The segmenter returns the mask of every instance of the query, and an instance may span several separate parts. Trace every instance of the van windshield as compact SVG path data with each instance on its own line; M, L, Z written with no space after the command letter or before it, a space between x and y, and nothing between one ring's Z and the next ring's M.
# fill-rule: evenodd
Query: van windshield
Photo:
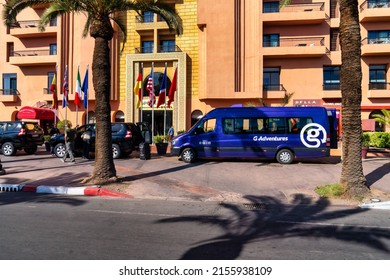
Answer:
M198 124L197 124L195 129L194 134L200 134L207 133L215 131L216 123L216 119L214 118L212 119L201 120Z

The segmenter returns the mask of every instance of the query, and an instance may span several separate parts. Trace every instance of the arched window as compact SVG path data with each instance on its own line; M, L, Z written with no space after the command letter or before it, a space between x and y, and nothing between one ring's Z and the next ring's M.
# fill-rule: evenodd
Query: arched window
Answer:
M116 111L115 118L115 122L124 122L125 119L124 114L122 111L118 111L117 113Z
M191 115L191 126L193 126L197 121L203 117L203 113L199 110L194 110Z
M95 112L91 111L90 111L86 117L88 118L86 122L86 124L91 124L96 123L96 121Z
M375 131L380 132L384 132L385 130L385 128L383 124L379 122L375 121ZM379 110L375 110L371 112L369 116L369 119L375 119L374 115L382 115L383 117L383 113Z
M159 95L159 94L163 79L163 73L159 72L153 72L153 79L155 95L157 98ZM143 83L143 96L149 96L149 92L147 89L147 85L149 77L150 74L148 74L144 80ZM166 83L166 95L168 95L171 83L171 81L168 76L167 78Z

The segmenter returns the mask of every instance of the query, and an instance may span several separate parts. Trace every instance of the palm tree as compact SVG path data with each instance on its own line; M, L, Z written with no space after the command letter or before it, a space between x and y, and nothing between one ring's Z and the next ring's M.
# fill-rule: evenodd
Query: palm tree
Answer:
M96 159L92 176L85 181L101 184L116 180L116 171L111 148L112 144L111 138L110 101L111 77L110 54L109 43L113 37L114 33L112 23L116 24L124 34L124 42L126 39L126 28L118 16L121 12L134 11L138 13L145 11L149 11L160 15L167 23L170 29L175 31L178 36L183 33L181 17L176 13L175 9L157 0L137 0L133 1L125 0L111 0L109 1L99 0L10 0L4 5L3 16L4 23L9 26L16 22L16 17L23 9L37 5L47 4L48 6L42 15L40 20L39 29L43 31L50 20L62 15L72 13L82 13L86 15L87 19L84 29L83 36L85 36L89 33L91 37L95 39L92 67L93 83L96 99L95 107L96 121Z
M340 81L342 100L342 116L343 138L342 155L343 153L342 170L340 179L340 183L346 190L347 194L353 197L365 196L369 192L363 170L361 155L362 140L361 111L361 102L362 96L361 83L362 79L361 62L361 43L359 19L358 4L358 0L340 0L340 41L342 61L340 76ZM280 0L280 6L284 6L290 4L292 0Z
M363 171L361 155L362 140L361 111L361 103L362 95L361 84L362 80L361 61L361 41L359 19L358 4L358 0L340 0L340 42L342 63L340 73L340 80L342 99L342 116L343 138L342 154L343 154L342 168L340 180L340 184L344 186L348 194L354 197L362 196L366 195L369 191Z

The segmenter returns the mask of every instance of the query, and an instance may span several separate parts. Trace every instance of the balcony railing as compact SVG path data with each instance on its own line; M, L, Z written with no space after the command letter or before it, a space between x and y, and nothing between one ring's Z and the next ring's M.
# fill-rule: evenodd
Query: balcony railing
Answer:
M0 89L0 95L18 95L20 94L18 90L16 89Z
M37 28L39 24L40 21L38 20L29 20L27 21L18 21L14 23L11 27L12 28ZM49 26L57 26L57 20L55 19L51 21L50 20Z
M287 5L279 9L279 12L305 12L320 11L324 11L324 2L317 2L317 3L297 4L295 4ZM268 9L265 7L263 10L264 13L275 13L275 8L273 7L271 7Z
M305 37L303 38L280 38L279 41L263 42L263 47L304 47L309 46L307 47L320 46L324 46L324 37Z
M159 47L158 45L158 49L157 52L160 53L177 52L182 52L182 51L177 45L171 46L164 46L160 45Z
M272 84L268 85L263 85L263 90L266 91L282 91L286 92L286 90L282 84Z
M374 38L368 39L370 38L364 38L361 42L362 45L373 44L390 44L390 37L385 37L381 38Z
M153 23L154 21L154 16L148 16L150 15L144 16L137 15L135 18L136 23Z
M34 50L30 50L16 51L15 50L11 56L43 56L52 55L56 55L56 53L52 53L51 54L50 49L38 49Z
M327 84L323 84L323 89L324 91L328 90L332 90L332 91L336 90L340 90L340 83L336 83L332 84L331 83Z
M174 46L165 47L161 46L158 46L157 51L159 53L177 52L182 52L182 50L176 45ZM135 53L153 53L153 47L137 47L139 48L135 48Z
M390 83L382 82L376 82L372 83L369 83L369 90L390 90Z
M366 9L381 8L390 8L390 1L389 1L383 0L385 1L364 1L360 6L360 11L362 11Z

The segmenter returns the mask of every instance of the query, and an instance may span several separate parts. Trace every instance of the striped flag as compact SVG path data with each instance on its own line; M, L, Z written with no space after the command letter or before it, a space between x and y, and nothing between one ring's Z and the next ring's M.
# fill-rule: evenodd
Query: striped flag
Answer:
M154 85L153 78L154 74L153 69L154 66L152 62L152 65L151 72L148 79L147 88L149 92L149 98L148 105L151 107L153 107L155 103L155 98Z
M177 89L177 69L176 67L174 74L170 88L168 96L168 102L167 107L170 108L170 104L174 101L174 96Z
M76 83L75 93L75 97L74 102L77 107L80 108L81 102L81 82L80 78L79 67L78 69Z
M140 108L142 104L142 74L143 70L141 65L140 71L138 75L137 79L135 83L134 89L134 93L138 98L137 104L137 108Z
M58 109L58 101L57 92L56 77L56 73L54 73L54 74L50 88L50 92L52 93L53 97L53 109Z
M67 107L68 99L68 66L66 65L64 73L63 88L63 95L62 106L63 108Z
M165 65L165 68L163 76L160 90L158 98L158 101L156 106L157 108L163 104L165 104L166 91L166 87L167 81L166 83L167 78L166 71L167 71L167 67Z

